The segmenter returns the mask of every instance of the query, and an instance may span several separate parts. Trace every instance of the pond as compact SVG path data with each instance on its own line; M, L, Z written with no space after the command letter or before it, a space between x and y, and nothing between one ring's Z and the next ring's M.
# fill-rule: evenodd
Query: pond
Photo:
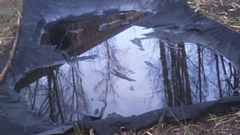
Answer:
M238 87L238 80L236 71L232 65L227 59L211 50L191 43L179 44L172 44L153 38L148 38L143 35L154 30L142 27L132 26L80 55L70 57L66 50L60 50L69 59L66 59L66 64L59 66L51 67L43 69L37 69L36 72L41 73L44 69L44 73L33 82L20 87L22 80L15 87L15 89L21 89L20 93L21 99L32 113L45 119L49 119L56 124L84 119L85 115L100 118L104 118L113 112L125 116L138 115L153 110L170 106L177 106L204 102L218 99L229 96L238 95L238 91L232 91ZM31 77L22 78L25 82L30 82ZM74 44L81 44L80 40L73 40Z

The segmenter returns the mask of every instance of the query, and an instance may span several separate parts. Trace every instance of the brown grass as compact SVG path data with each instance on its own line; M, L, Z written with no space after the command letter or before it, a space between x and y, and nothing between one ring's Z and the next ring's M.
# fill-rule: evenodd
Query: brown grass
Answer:
M20 13L21 15L22 9L22 3L21 5L22 0L0 0L0 36L0 58L4 55L4 51L6 46L7 45L11 42L10 41L14 39L14 34L16 30L17 20L17 19Z
M189 4L195 11L204 15L211 19L228 26L229 27L238 32L240 31L240 0L187 0Z
M171 124L161 123L161 122L157 125L149 129L144 130L140 132L137 134L134 132L127 132L117 133L114 135L239 135L240 133L240 111L235 111L237 112L228 113L224 115L218 116L212 114L208 114L200 118L201 119L193 120L183 121Z
M170 124L162 123L160 118L159 124L156 124L158 125L151 127L153 128L143 130L138 133L132 131L115 133L114 135L239 135L240 133L240 111L236 111L234 112L228 113L221 115L217 116L212 114L208 114L198 119L194 120L187 120ZM90 131L80 131L80 129L76 130L76 126L74 129L75 133L69 134L72 135L94 135L93 130L92 128ZM125 130L127 129L121 128L120 131L123 129Z

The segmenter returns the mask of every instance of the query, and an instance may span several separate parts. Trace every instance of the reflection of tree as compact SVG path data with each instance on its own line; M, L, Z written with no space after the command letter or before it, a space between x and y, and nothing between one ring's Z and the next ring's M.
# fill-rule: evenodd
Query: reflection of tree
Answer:
M79 110L88 112L88 106L87 102L86 95L83 89L81 76L79 66L79 65L75 63L68 69L68 75L65 75L66 71L64 71L65 69L60 69L56 70L50 67L47 72L47 76L38 80L34 83L25 88L21 94L23 99L30 103L29 104L31 110L37 112L38 116L48 117L52 122L59 122L61 123L65 122L65 119L70 120L75 120L80 119L84 116L78 114L74 114L68 111L69 109L75 110Z
M188 68L186 60L186 55L185 48L183 44L179 44L177 45L178 49L171 48L167 48L170 50L171 62L171 83L173 90L173 95L174 103L173 105L190 104L191 104L191 96L189 80L188 72L187 68Z
M237 74L236 69L232 66L231 62L226 62L228 61L224 60L223 56L220 56L221 61L222 65L222 67L225 79L224 79L226 83L225 86L227 90L227 94L228 96L233 95L230 93L232 93L231 91L233 90L233 94L234 96L238 96L239 95L238 91L236 91L239 87L239 78ZM228 72L227 74L226 68L230 69L229 70L229 78L228 76ZM231 80L233 80L233 85L231 81Z
M198 84L196 86L199 96L199 102L202 102L203 101L203 97L204 93L203 95L202 84L202 72L204 75L204 68L202 68L203 66L203 60L202 55L203 51L202 53L202 48L199 46L197 46L198 61L198 67L197 65L198 69L197 67L198 71Z
M186 47L184 44L180 44L172 45L174 44L165 43L160 41L159 50L160 48L160 57L161 63L159 66L151 63L157 63L156 60L151 62L145 62L148 66L150 68L149 73L150 77L153 76L162 76L154 79L153 82L155 91L163 91L165 96L166 102L168 106L174 106L184 104L190 104L193 102L202 102L206 101L208 96L212 97L220 98L225 96L238 95L239 83L239 79L235 70L231 63L221 56L216 54L212 51L206 48L199 46L194 45ZM161 89L161 86L164 86L164 89ZM157 70L161 68L161 71ZM210 93L215 95L209 95ZM232 90L237 90L233 92Z
M29 94L25 94L25 98L26 96L30 101L31 105L31 109L33 112L36 108L40 107L39 108L37 114L38 116L42 116L48 114L49 114L49 118L54 122L57 122L59 117L60 117L61 122L64 122L64 118L62 108L60 101L59 92L57 81L57 80L54 73L54 69L49 68L47 78L47 84L45 84L45 86L41 84L40 86L39 81L38 79L34 84L36 85L30 85L28 86L26 92L28 89L29 93ZM42 98L42 100L44 95L45 97L41 105L39 106L39 103L35 103L38 102L37 99ZM38 95L36 94L40 91L47 90L41 93L41 95ZM31 93L33 93L33 97ZM38 93L40 94L40 92Z
M54 76L54 71L52 70L50 71L49 72L47 76L48 88L48 98L50 114L49 115L50 120L54 121L52 122L57 122L58 117L60 116L62 122L64 122L64 119L62 109L60 103L59 95L58 90L59 92L58 88L55 75Z
M187 63L186 52L184 44L179 44L179 45L182 49L182 71L184 75L183 74L184 80L183 78L185 87L186 95L186 102L187 104L191 104L192 102L191 91L189 79L188 67Z
M29 99L28 103L30 108L28 108L32 111L34 111L35 107L36 101L37 92L39 87L39 80L37 80L34 84L30 85L29 85L25 88L26 90L21 92L20 95L22 98L23 99Z
M162 65L163 81L164 87L165 97L167 100L167 102L165 102L169 105L167 106L171 106L173 105L172 101L173 103L173 96L169 78L167 77L169 76L166 57L165 51L164 42L161 42L160 40L160 46L159 44L160 49L161 61Z
M188 60L192 65L193 67L189 67L189 70L194 70L194 67L197 68L198 70L197 80L192 74L191 81L196 83L193 84L196 86L198 93L198 97L197 95L193 93L194 94L196 99L200 102L202 102L206 100L206 98L210 91L216 91L214 96L218 97L216 98L221 98L225 96L231 96L232 94L231 95L233 89L238 88L238 84L236 87L233 87L232 83L234 83L234 77L238 82L239 80L236 73L234 76L234 67L232 67L229 61L225 60L225 58L224 57L214 53L212 50L198 46L197 47L198 65L195 64L194 59L189 57ZM226 83L222 83L224 79ZM209 69L206 72L205 69ZM233 81L231 81L231 78L233 78ZM209 95L212 96L214 95Z
M86 94L83 87L80 68L79 63L72 63L72 64L71 68L70 66L65 76L64 71L58 71L59 73L58 79L61 84L60 83L62 94L63 104L66 110L64 111L68 112L69 110L80 110L80 111L88 113L88 107L89 109L88 102L86 96ZM84 116L76 115L75 117L74 113L69 112L70 113L69 120L80 119Z
M230 96L231 95L230 90L233 89L234 89L231 84L231 80L228 78L227 77L227 73L224 60L223 56L220 55L220 58L223 71L225 78L226 86L225 86L227 90L227 94L225 95Z
M118 65L119 63L116 58L114 53L111 52L114 51L112 47L110 46L108 41L105 41L104 43L104 47L106 51L106 65L102 71L99 71L103 76L102 80L98 82L97 86L95 87L95 91L96 90L105 85L105 87L103 87L103 90L101 96L104 96L99 98L101 98L106 100L107 98L108 93L112 92L114 97L114 99L117 94L115 90L114 85L115 82L111 76L111 70L113 67L114 65L116 68L117 63Z
M135 80L128 77L127 76L131 71L121 65L121 64L117 57L117 54L120 52L124 53L124 51L118 49L114 44L114 40L108 40L103 43L103 45L104 51L100 52L101 53L104 55L105 62L103 68L102 67L101 71L97 71L100 75L101 73L101 79L95 87L95 90L100 91L98 90L102 90L100 99L105 99L106 101L108 93L112 94L113 98L115 99L118 95L115 87L119 87L118 86L114 86L116 81L116 79L115 77L123 79L129 81L135 81ZM115 100L114 101L115 103Z
M234 81L234 87L233 85L234 95L237 96L239 95L239 92L235 90L238 89L239 89L239 77L238 77L236 69L234 67L234 72L232 76L230 77L233 77Z
M159 45L161 65L161 68L154 66L150 66L152 67L149 75L152 76L156 76L156 74L160 77L156 78L153 81L155 91L163 90L161 88L160 88L163 83L163 87L164 85L163 91L165 96L167 106L174 106L182 104L191 104L192 102L191 92L190 85L189 76L185 46L182 44L177 44L175 48L172 44L171 44L160 41Z
M219 93L219 97L222 98L223 97L223 93L221 83L220 77L220 73L219 69L220 71L219 66L219 62L218 55L217 54L213 55L215 56L216 66L217 78Z

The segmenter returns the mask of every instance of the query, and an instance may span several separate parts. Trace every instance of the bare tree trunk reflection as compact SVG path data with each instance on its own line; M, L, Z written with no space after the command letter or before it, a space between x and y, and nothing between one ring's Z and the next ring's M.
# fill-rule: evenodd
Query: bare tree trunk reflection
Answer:
M221 84L220 75L219 66L219 62L218 55L216 54L214 54L216 63L216 67L217 77L218 87L219 93L219 97L222 98L223 97Z
M202 96L202 81L201 78L202 80L201 73L202 62L201 59L201 51L202 53L201 49L202 50L200 46L197 47L198 59L198 84L197 88L199 93L199 99L200 103L203 101Z
M173 96L171 88L170 83L168 76L168 70L166 57L164 43L165 42L159 41L160 42L159 46L160 50L160 55L162 66L163 80L165 95L166 100L167 100L166 102L168 106L173 106Z
M63 124L65 120L64 119L62 110L60 102L59 95L58 91L59 91L58 87L57 82L56 83L57 78L54 74L54 70L51 70L50 73L49 73L53 81L53 86L54 94L56 99L55 103L56 102L58 110L57 116L56 117L58 117L58 115L60 115L61 121ZM55 118L57 119L59 118Z
M44 113L45 115L44 110L48 110L45 108L47 108L48 102L47 103L48 99L48 97L47 95L41 105L37 114L37 116L42 116Z
M110 64L111 58L109 45L108 41L106 41L106 45L107 55L107 77L106 90L104 99L107 100L107 95L109 92L109 87L111 87L111 77L110 73L111 69ZM115 90L113 89L112 89L113 91Z
M171 63L171 70L172 68L171 72L172 70L171 75L171 80L173 91L173 98L174 100L173 105L176 106L176 102L178 102L178 97L177 97L178 95L176 91L177 91L177 87L176 72L176 59L174 51L174 49L168 48L170 49Z
M227 91L227 96L231 96L232 95L231 92L232 88L233 90L233 86L232 86L230 78L227 76L227 70L226 72L225 62L223 56L220 55L220 58L223 71L224 75L224 79L226 82L226 86L227 88L226 93Z
M238 89L239 87L239 80L236 69L234 67L234 76L233 74L234 80L234 89L232 89L236 91L234 91L234 96L238 96L239 94L238 90L235 89Z
M54 103L53 98L54 94L52 88L52 82L51 75L49 74L47 75L48 89L48 100L50 112L49 117L52 122L56 122L55 115Z
M184 85L185 95L186 93L185 97L186 95L186 104L192 104L191 88L190 87L189 76L188 69L187 60L185 46L184 44L179 44L179 47L183 49L181 49L182 55L182 62L181 60L182 66L182 73L183 79L181 80L185 83L183 83Z
M44 100L42 103L39 107L38 116L44 116L48 115L49 119L53 122L64 123L66 118L70 117L71 120L76 120L77 116L72 113L71 114L67 113L67 109L76 109L83 110L87 112L88 112L88 106L86 96L82 86L82 80L79 73L79 68L72 66L69 70L69 75L66 76L61 70L57 70L50 68L49 68L47 76L42 80L46 79L46 84L42 84L40 88L38 88L39 86L39 81L35 83L35 90L40 89L43 96L45 96L45 99L42 97L39 98ZM31 106L34 107L35 101L37 97L37 94L34 90L33 97L35 97ZM47 95L43 94L46 93Z
M160 54L162 66L163 81L165 93L165 97L167 100L167 104L170 106L177 106L183 104L191 104L192 102L191 92L189 78L187 60L185 48L184 44L179 44L177 45L177 49L173 47L168 48L168 49L170 53L171 71L171 76L167 75L169 74L168 66L167 68L168 63L166 58L166 54L165 50L164 43L160 41L160 45L159 46L160 50ZM169 77L171 77L171 81L170 83ZM171 46L170 43L169 46Z
M33 111L35 107L36 100L37 96L36 98L37 94L37 90L39 82L39 80L37 80L36 83L34 90L33 100L31 110Z

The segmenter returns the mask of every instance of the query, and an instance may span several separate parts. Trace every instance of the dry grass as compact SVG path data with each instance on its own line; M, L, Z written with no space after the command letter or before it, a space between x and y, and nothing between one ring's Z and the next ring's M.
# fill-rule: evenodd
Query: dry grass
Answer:
M142 131L137 134L133 132L116 133L115 135L239 135L240 133L240 111L237 111L237 112L225 114L225 115L218 116L211 114L209 114L197 120L184 121L171 124L161 123L149 129L145 130Z
M240 110L233 112L217 116L212 114L208 114L198 119L194 120L187 120L170 124L162 123L160 117L159 124L158 124L149 129L143 130L137 133L133 131L131 131L123 132L127 130L123 128L121 128L119 133L115 133L114 135L239 135L240 133ZM94 135L93 130L92 128L90 131L80 132L80 130L76 130L76 126L74 129L75 133L69 134L72 135Z
M3 53L5 48L10 42L14 37L13 35L14 35L16 28L15 28L17 23L17 19L19 15L22 11L22 0L0 0L0 36L0 58L2 57L4 53Z
M189 4L195 11L204 15L211 19L228 26L229 27L238 32L240 31L240 0L187 0Z

